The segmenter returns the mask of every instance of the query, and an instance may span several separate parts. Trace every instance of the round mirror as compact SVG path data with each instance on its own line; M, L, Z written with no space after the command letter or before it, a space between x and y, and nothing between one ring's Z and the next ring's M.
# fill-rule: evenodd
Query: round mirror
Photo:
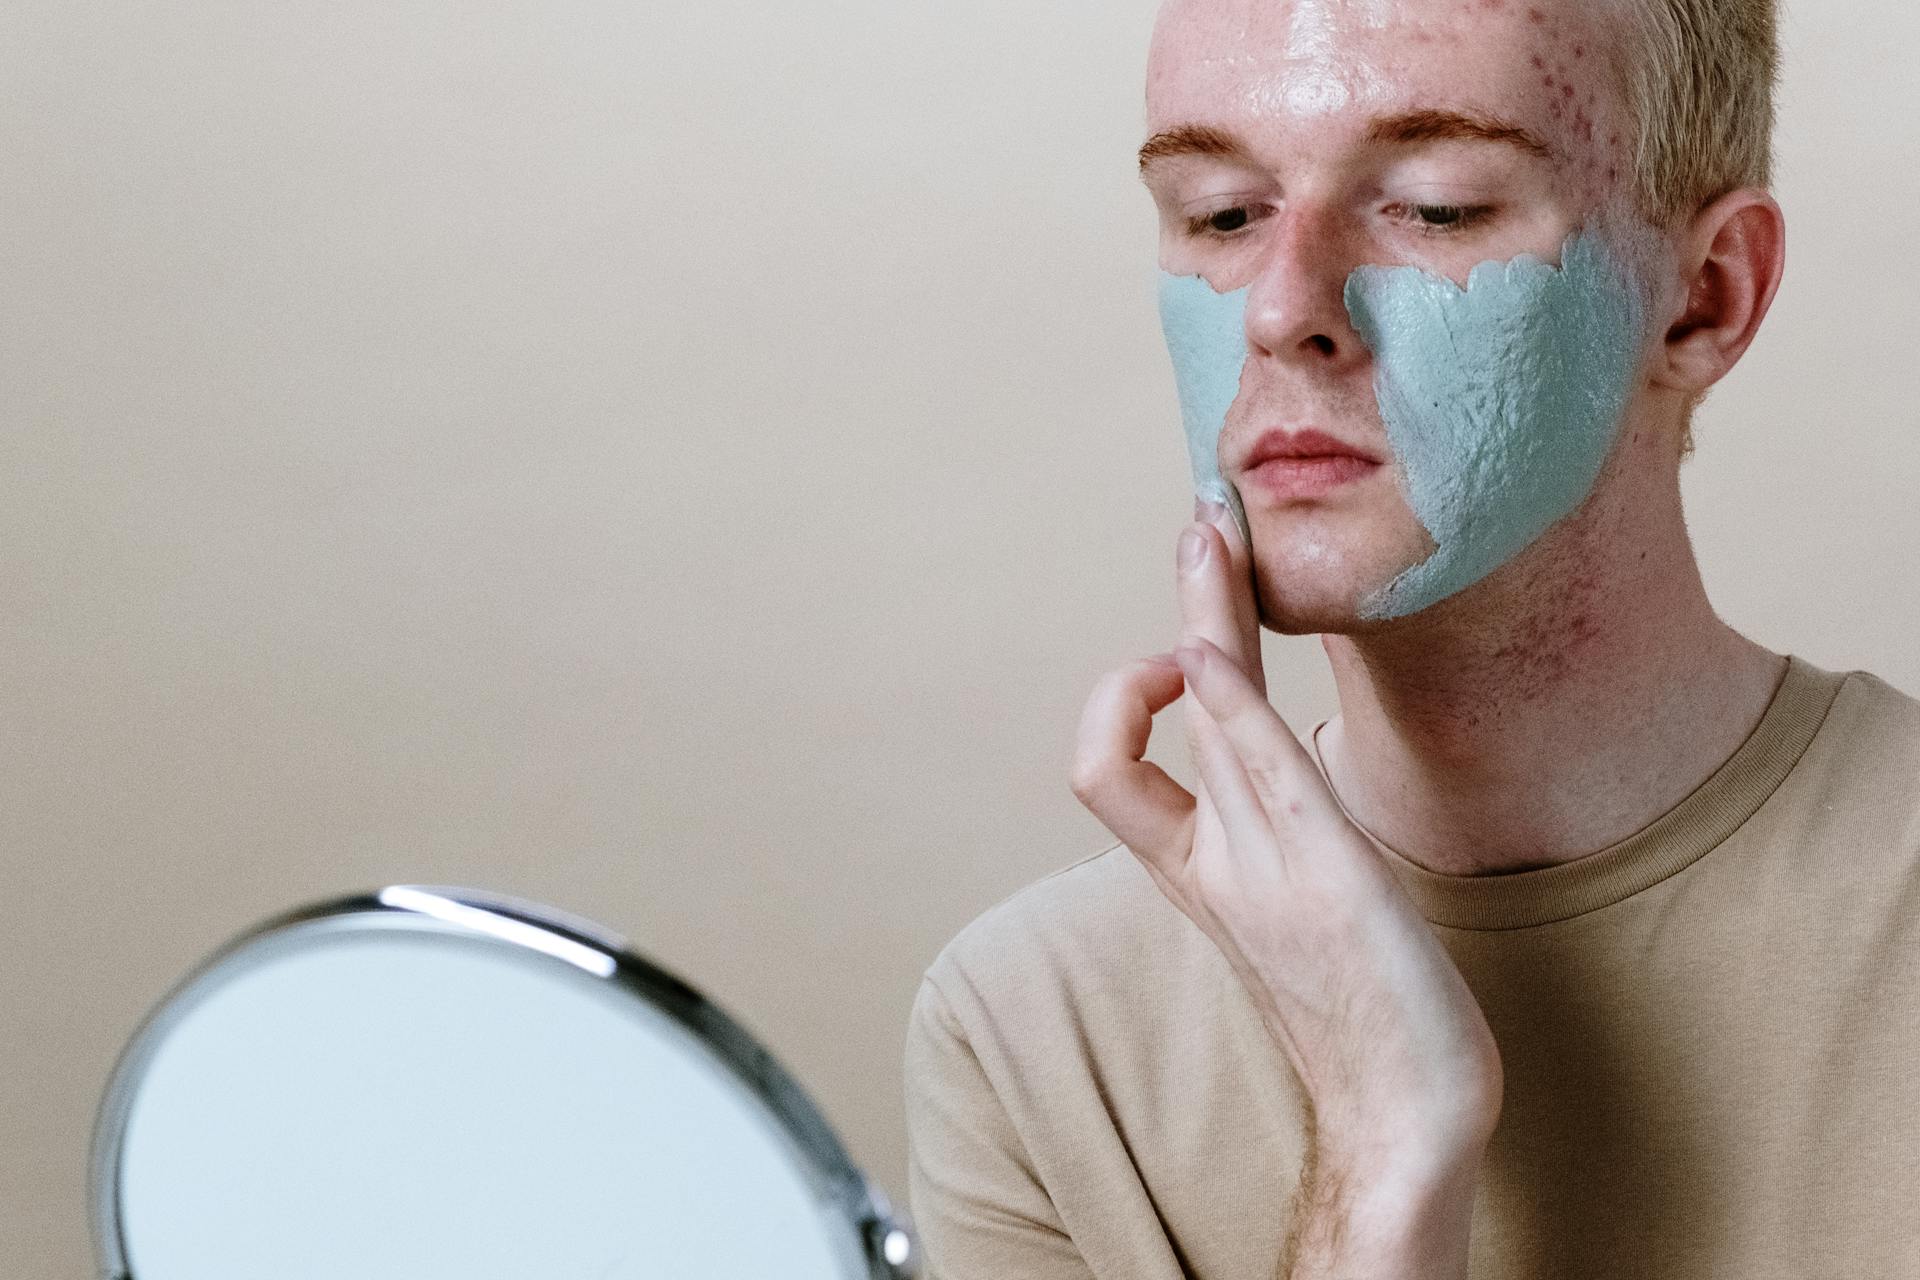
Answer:
M463 889L397 886L279 916L229 944L180 983L139 1028L113 1073L99 1117L93 1151L93 1216L104 1274L116 1280L527 1280L531 1278L721 1280L901 1280L920 1272L910 1227L852 1162L810 1100L770 1055L718 1007L593 924L532 904Z

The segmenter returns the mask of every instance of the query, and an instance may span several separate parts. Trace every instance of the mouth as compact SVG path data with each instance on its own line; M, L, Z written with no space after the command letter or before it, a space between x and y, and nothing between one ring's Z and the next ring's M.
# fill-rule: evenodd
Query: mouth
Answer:
M1315 428L1308 428L1296 431L1270 430L1258 438L1238 469L1242 482L1275 499L1291 499L1316 497L1380 471L1385 461L1370 451L1349 444Z

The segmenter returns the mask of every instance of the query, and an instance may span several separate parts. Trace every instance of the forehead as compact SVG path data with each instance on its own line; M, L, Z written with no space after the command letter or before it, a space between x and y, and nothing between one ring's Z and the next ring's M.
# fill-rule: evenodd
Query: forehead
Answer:
M1147 69L1147 117L1150 131L1185 123L1214 123L1257 130L1263 122L1272 130L1437 106L1474 106L1506 116L1533 115L1548 130L1564 114L1570 124L1576 94L1589 119L1600 113L1619 20L1615 4L1577 0L1166 0L1156 23Z

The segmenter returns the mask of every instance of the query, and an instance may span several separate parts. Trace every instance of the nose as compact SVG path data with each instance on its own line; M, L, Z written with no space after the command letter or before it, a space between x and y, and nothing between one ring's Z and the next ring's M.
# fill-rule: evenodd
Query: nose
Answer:
M1367 351L1350 321L1344 299L1345 281L1354 264L1350 231L1336 211L1298 203L1273 215L1247 297L1245 324L1250 355L1269 357L1285 365L1308 366L1323 376L1364 360Z

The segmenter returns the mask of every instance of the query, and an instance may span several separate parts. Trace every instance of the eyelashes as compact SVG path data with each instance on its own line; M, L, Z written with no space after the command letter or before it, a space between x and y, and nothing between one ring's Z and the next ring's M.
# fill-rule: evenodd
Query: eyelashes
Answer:
M1452 235L1480 225L1496 212L1493 206L1468 206L1429 204L1395 204L1391 209L1409 212L1412 216L1401 218L1418 234L1432 236ZM1185 224L1188 237L1200 239L1230 240L1239 238L1242 230L1257 220L1248 206L1233 206L1228 208L1187 218ZM1218 220L1232 221L1232 226L1218 226Z

